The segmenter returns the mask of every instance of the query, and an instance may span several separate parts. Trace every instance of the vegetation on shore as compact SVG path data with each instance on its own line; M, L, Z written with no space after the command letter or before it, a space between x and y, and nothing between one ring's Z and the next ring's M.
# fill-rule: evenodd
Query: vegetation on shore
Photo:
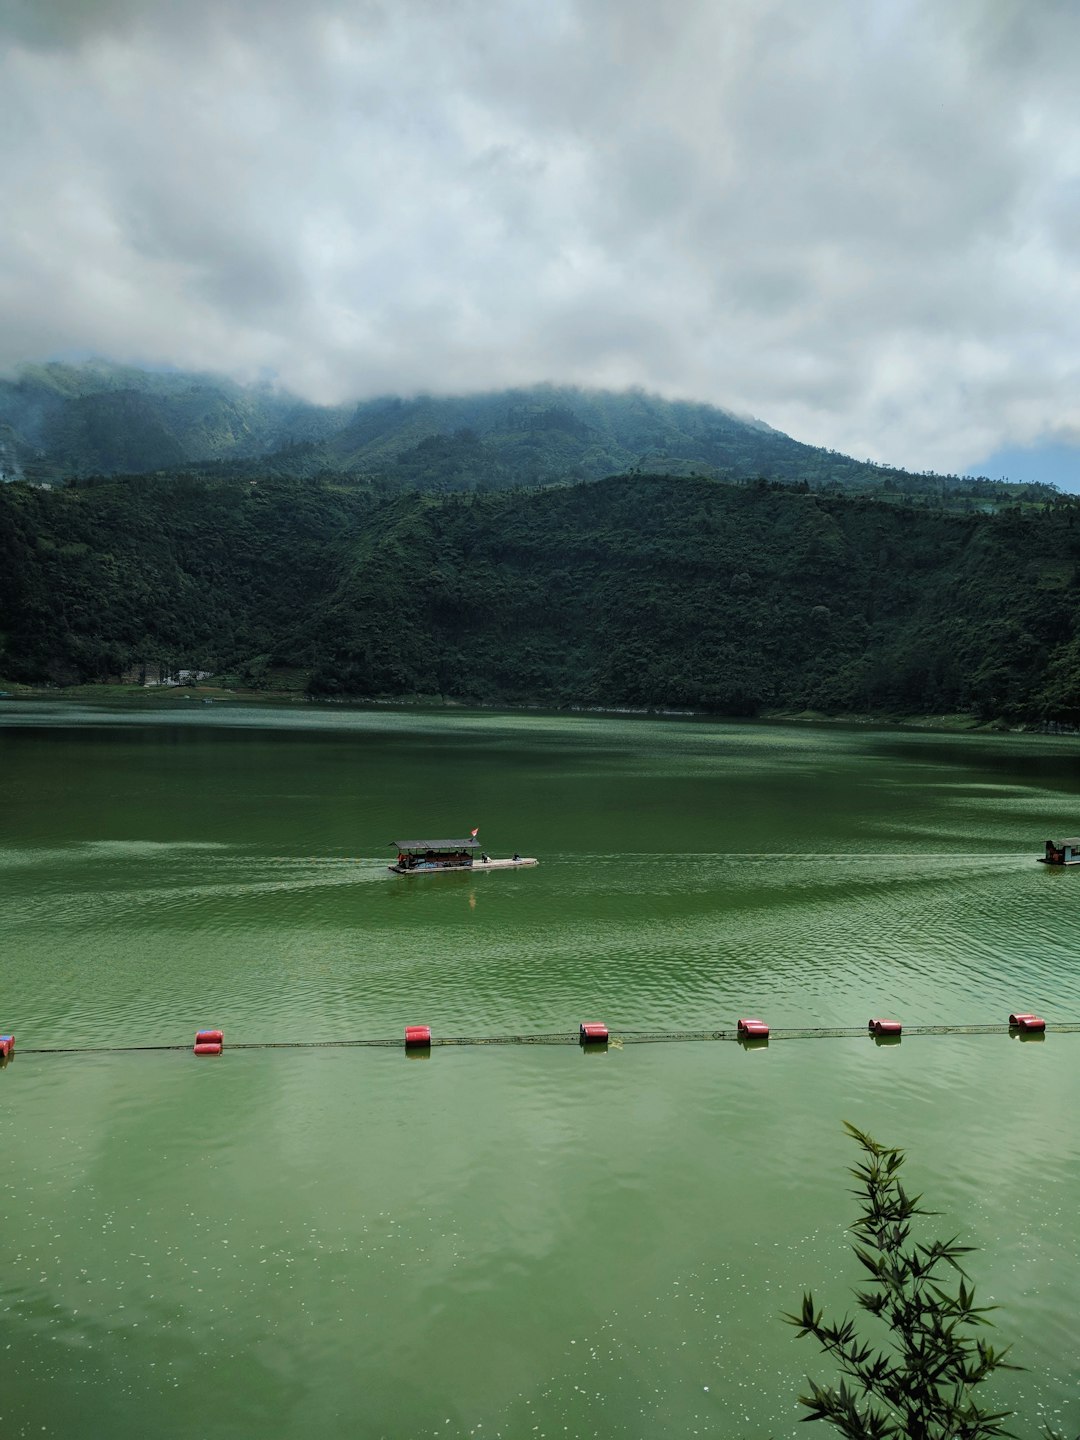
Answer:
M811 712L879 717L957 715L1025 723L1080 721L1080 504L1064 496L1039 507L1014 505L992 513L926 508L760 481L739 485L689 476L628 475L586 484L467 494L395 493L370 484L294 478L216 479L184 474L96 481L46 491L21 483L0 486L0 674L26 684L140 683L147 669L207 671L219 685L339 697L438 697L465 702L686 709L728 715Z

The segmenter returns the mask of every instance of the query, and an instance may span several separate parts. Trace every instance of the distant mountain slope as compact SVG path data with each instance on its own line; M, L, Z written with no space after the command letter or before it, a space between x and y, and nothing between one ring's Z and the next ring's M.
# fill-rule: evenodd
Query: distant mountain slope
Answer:
M341 408L316 407L266 387L247 388L211 376L150 372L98 362L78 366L53 364L25 368L16 380L0 381L0 441L19 464L37 466L38 478L91 474L134 474L209 462L276 458L277 473L312 473L320 469L376 476L398 486L444 489L494 488L592 478L633 469L744 474L756 471L800 479L804 470L821 468L814 451L756 421L740 419L716 407L673 402L635 392L616 394L547 386L461 397L380 398Z
M167 372L159 373L95 362L78 366L55 364L27 367L13 380L0 380L0 469L42 480L89 474L140 473L237 457L250 458L277 451L284 445L319 440L340 428L349 413L309 405L267 387L243 387L215 377Z
M762 463L778 474L785 462L792 474L811 451L758 421L737 417L716 407L669 401L635 391L616 393L545 386L461 397L371 401L358 405L349 424L318 448L328 468L373 473L401 483L431 487L474 488L460 481L487 482L492 488L509 483L523 485L595 478L636 469L669 473L726 472L746 476Z
M151 372L99 362L79 366L56 364L28 367L14 380L0 381L0 478L56 481L74 476L148 473L215 466L235 478L341 476L368 479L389 490L473 491L569 483L635 472L731 479L766 478L821 488L934 495L972 489L972 482L954 477L913 475L800 443L763 423L709 405L667 400L637 391L616 393L547 386L468 396L373 399L338 408L314 406L266 386L248 388L206 375ZM1051 495L1045 487L1029 487L1028 494Z

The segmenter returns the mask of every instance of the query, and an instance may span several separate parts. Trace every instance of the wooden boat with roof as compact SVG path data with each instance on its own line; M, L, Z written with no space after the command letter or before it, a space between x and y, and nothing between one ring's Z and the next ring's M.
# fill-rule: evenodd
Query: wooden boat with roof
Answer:
M420 875L464 870L471 872L522 868L538 865L538 858L523 857L516 853L510 858L493 859L482 850L479 841L473 835L463 839L445 839L397 840L390 843L397 848L397 861L388 867L392 873L406 875Z
M1075 837L1059 841L1049 840L1045 841L1045 856L1037 857L1039 862L1053 866L1080 865L1080 839Z

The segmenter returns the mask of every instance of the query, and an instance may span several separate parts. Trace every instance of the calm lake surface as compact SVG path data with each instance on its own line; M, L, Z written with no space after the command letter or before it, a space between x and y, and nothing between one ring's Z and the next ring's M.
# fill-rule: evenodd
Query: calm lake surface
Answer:
M1046 1419L1080 1431L1080 1034L912 1036L885 1048L865 1038L776 1040L760 1051L712 1041L616 1045L597 1055L567 1044L437 1048L421 1059L394 1048L251 1049L197 1061L188 1050L44 1055L34 1047L189 1046L196 1027L223 1027L227 1042L380 1039L422 1022L444 1037L572 1032L585 1019L622 1031L719 1029L750 1013L778 1026L861 1026L872 1013L924 1024L1003 1022L1012 1008L1080 1022L1080 872L1036 865L1045 838L1080 833L1080 748L1075 740L561 715L209 706L181 701L146 708L0 703L0 1032L15 1031L20 1053L0 1075L0 1419L6 1435L154 1437L764 1437L796 1434L803 1375L833 1379L829 1366L778 1319L810 1286L829 1307L844 1307L859 1276L847 1247L849 1120L909 1152L908 1182L944 1214L927 1228L983 1247L970 1268L1025 1372L996 1381L992 1398L1017 1409L1016 1432L1033 1438ZM462 835L475 825L489 854L540 856L536 870L417 878L390 876L391 837Z

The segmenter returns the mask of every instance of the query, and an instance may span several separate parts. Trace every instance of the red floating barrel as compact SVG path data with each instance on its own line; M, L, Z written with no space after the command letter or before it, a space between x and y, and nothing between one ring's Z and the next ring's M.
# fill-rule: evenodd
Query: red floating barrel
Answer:
M902 1023L895 1020L879 1018L871 1018L868 1023L869 1031L876 1035L900 1035L902 1031Z
M607 1044L609 1037L608 1027L599 1023L580 1023L579 1028L579 1039L581 1044L594 1043Z
M194 1055L222 1055L222 1046L220 1042L196 1042L193 1048Z
M199 1030L196 1035L195 1040L195 1044L214 1043L223 1045L223 1031L215 1029L213 1030Z
M769 1026L761 1020L756 1018L740 1018L737 1025L738 1035L745 1038L769 1038Z
M405 1048L423 1047L430 1046L431 1040L431 1031L429 1026L423 1025L405 1026Z
M6 1059L10 1058L13 1053L15 1045L15 1039L14 1035L0 1035L0 1058Z
M1031 1013L1016 1013L1009 1016L1009 1023L1010 1027L1029 1032L1040 1031L1046 1031L1046 1020Z

